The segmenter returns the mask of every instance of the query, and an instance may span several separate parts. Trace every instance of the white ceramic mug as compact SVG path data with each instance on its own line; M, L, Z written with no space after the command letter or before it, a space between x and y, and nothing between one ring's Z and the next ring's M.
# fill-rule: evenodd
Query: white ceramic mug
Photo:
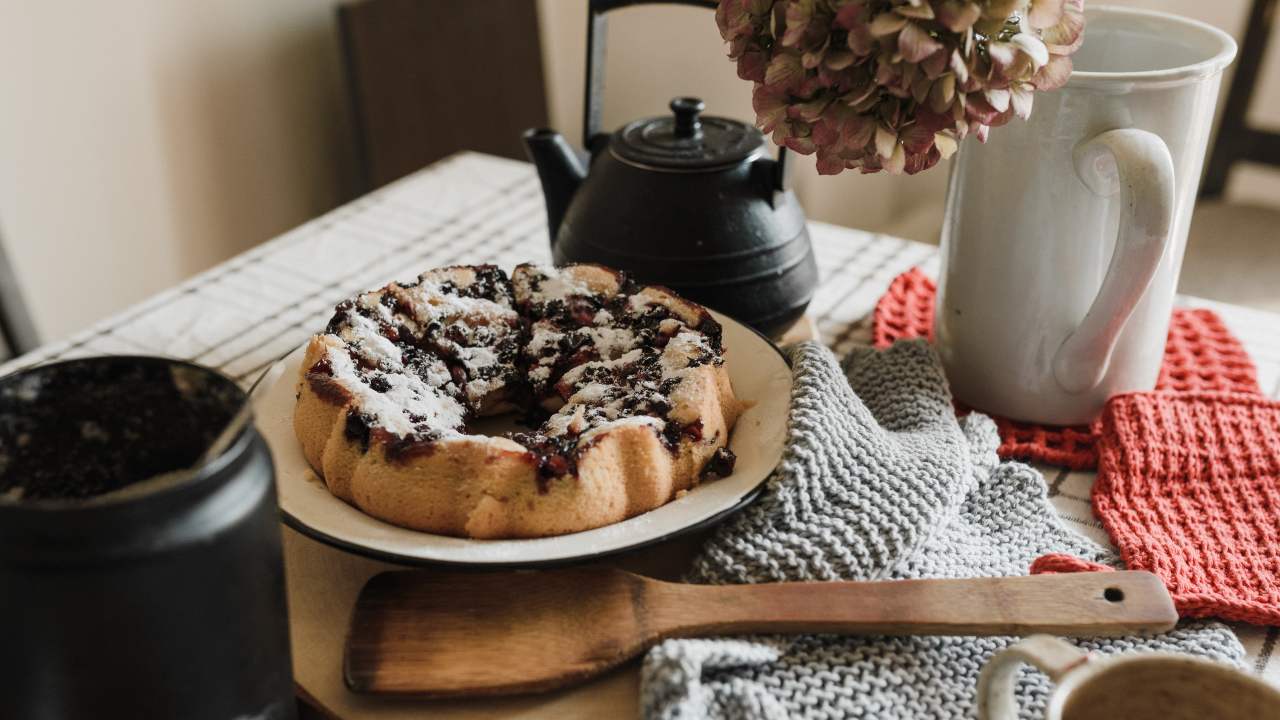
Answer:
M994 656L981 672L978 685L978 713L980 720L1016 720L1019 716L1015 694L1017 672L1023 663L1030 663L1045 672L1055 684L1045 712L1045 720L1256 720L1280 717L1280 690L1264 681L1222 664L1191 656L1165 652L1131 653L1107 656L1090 655L1057 638L1041 635L1028 638Z
M1160 368L1176 285L1222 74L1237 50L1231 36L1209 25L1163 13L1111 7L1089 8L1083 44L1073 57L1075 69L1064 88L1037 94L1031 118L993 129L986 145L967 139L953 165L942 237L943 263L935 321L935 338L955 395L970 406L1016 419L1065 425L1090 422L1113 394L1153 389Z

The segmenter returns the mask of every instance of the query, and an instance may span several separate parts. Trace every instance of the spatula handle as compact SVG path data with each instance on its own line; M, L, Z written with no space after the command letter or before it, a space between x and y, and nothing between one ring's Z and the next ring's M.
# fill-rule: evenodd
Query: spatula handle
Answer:
M790 583L743 586L696 586L661 583L649 590L652 626L666 637L746 633L820 633L910 635L1023 635L1037 632L1071 636L1117 635L1165 631L1173 627L1178 617L1166 589L1157 576L1147 572L1093 572L1004 578L940 579L873 582Z

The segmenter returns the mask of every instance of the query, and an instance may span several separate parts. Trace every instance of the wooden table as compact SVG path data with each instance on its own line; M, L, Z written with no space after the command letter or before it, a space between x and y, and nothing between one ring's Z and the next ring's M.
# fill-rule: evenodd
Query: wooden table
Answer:
M216 367L244 383L327 323L334 304L353 293L447 264L492 262L508 268L522 261L549 261L544 211L537 178L531 165L466 152L447 159L303 225L63 341L49 345L0 367L0 374L37 363L92 354L117 353L170 355ZM301 695L319 708L322 717L361 718L458 717L625 717L635 715L638 681L635 662L580 688L548 695L491 701L441 703L357 697L342 687L339 660L351 606L366 578L390 565L336 551L286 528L284 532L295 673ZM915 265L936 274L936 248L889 237L813 222L811 232L823 280L808 311L819 336L839 354L867 341L870 309L895 275ZM1280 397L1280 316L1184 297L1183 304L1213 307L1244 344L1256 362L1263 389ZM1074 472L1042 467L1054 506L1066 523L1097 542L1108 542L1087 501L1093 473ZM661 576L676 576L701 538L693 536L614 558L623 567ZM1279 631L1236 625L1254 670L1280 683Z

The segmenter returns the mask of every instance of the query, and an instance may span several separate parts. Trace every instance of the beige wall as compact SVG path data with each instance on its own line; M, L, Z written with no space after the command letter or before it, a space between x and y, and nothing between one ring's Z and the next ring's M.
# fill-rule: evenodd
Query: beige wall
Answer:
M46 339L65 335L335 205L349 192L353 161L332 0L115 0L109 3L60 0L0 0L0 228ZM668 6L620 10L613 21L605 121L608 129L633 118L659 113L673 94L699 94L715 113L750 119L750 87L737 79L707 11ZM809 159L801 159L795 182L811 217L929 240L937 226L946 171L942 167L913 178L852 175L818 179ZM580 132L584 4L578 0L539 0L552 122L577 142ZM1200 18L1241 34L1247 0L1133 0L1124 4L1169 9ZM1234 195L1263 199L1277 194L1274 175L1252 170L1233 179ZM1271 87L1255 110L1280 125L1280 88ZM1267 77L1280 81L1280 52L1271 53Z
M52 339L79 328L298 223L340 201L351 166L346 111L331 4L328 0L115 0L111 2L0 0L0 228L44 338Z

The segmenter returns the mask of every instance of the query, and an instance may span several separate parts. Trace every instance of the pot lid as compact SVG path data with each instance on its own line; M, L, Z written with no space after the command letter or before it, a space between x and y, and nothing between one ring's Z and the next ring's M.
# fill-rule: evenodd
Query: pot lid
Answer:
M614 135L610 147L612 153L625 162L671 171L701 171L735 165L761 152L764 147L764 136L758 129L741 122L725 118L699 116L706 106L700 99L692 97L678 97L669 104L674 115L639 120L626 125Z

